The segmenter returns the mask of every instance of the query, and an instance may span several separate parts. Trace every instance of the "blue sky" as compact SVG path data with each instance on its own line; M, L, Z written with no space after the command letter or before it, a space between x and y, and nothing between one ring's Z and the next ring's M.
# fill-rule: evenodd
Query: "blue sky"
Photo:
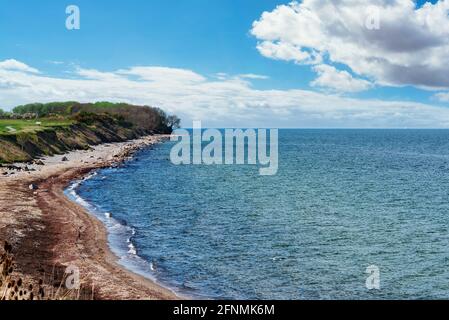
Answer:
M344 99L338 102L366 101L403 102L408 102L446 108L449 104L445 94L449 90L444 78L438 84L415 82L414 70L410 70L410 80L398 75L392 76L390 69L383 72L372 71L365 73L360 65L348 58L340 58L341 54L336 48L306 47L303 43L310 43L307 39L300 43L288 27L278 21L290 21L295 13L297 21L291 27L301 26L304 8L300 2L293 7L279 0L178 0L173 3L160 0L143 1L139 0L117 1L97 0L93 1L79 0L72 2L49 0L38 1L10 0L0 0L0 61L13 60L39 70L40 76L55 79L84 79L79 70L95 70L99 72L113 72L137 66L160 67L191 71L209 80L216 78L218 73L226 73L229 79L248 74L263 75L264 77L239 78L248 82L247 87L265 92L276 90L286 93L290 90L304 90L303 94L322 94L327 99ZM310 63L304 60L287 57L278 50L268 54L258 47L261 43L277 44L283 43L307 50L320 50L323 61ZM70 4L78 5L81 13L81 30L67 30L65 26L65 8ZM33 96L28 90L26 95L16 97L9 86L2 106L9 109L13 104L30 102L41 99L39 95ZM309 126L345 126L341 120L319 122L316 116ZM181 113L188 121L201 114L166 106L171 111ZM403 71L405 64L408 69L415 53L408 51L408 56L400 66L403 73L408 74L409 70ZM169 104L163 98L150 96L148 104L154 104L161 101L162 107ZM221 110L211 125L234 124L228 120L222 123L218 120L225 111ZM270 107L271 96L257 104L264 110ZM268 120L258 119L256 115L249 125L265 124ZM304 5L311 10L319 11L312 0L308 0ZM280 117L285 113L294 114L295 110L281 111L278 107L274 113ZM401 25L393 27L408 36L409 31ZM280 126L294 126L295 121L280 121ZM308 31L298 27L296 32L301 36ZM371 126L395 125L380 121ZM340 78L349 83L342 88L338 83ZM321 71L326 76L314 84ZM397 49L392 56L390 61L397 61ZM418 1L416 8L421 8L425 1ZM141 73L132 73L130 77L141 77ZM340 72L346 72L345 78L337 77ZM283 4L285 9L276 11L276 7ZM349 121L347 126L359 126L354 122ZM252 26L257 20L260 24L257 29ZM432 26L426 26L426 32L432 32ZM263 18L264 12L273 16ZM422 38L416 38L418 47ZM232 102L239 107L240 100ZM249 119L236 121L243 124ZM407 48L415 44L404 43ZM147 102L143 97L137 102ZM361 57L368 62L370 57ZM117 101L121 97L111 97ZM404 16L410 15L404 10ZM417 26L422 26L417 19ZM92 95L85 94L86 99Z
M51 65L48 61L72 62L85 67L94 67L101 70L127 67L131 65L156 65L192 69L203 74L212 74L223 72L232 74L245 73L270 74L270 81L258 83L261 87L294 88L307 85L313 78L313 74L306 68L292 68L291 63L270 60L263 57L257 52L256 46L257 40L249 34L253 21L259 18L262 12L275 8L281 2L270 0L220 0L216 1L198 0L177 0L175 4L161 0L143 1L139 0L121 1L96 0L92 1L75 1L80 8L82 28L73 33L65 29L65 7L73 2L46 0L37 2L0 0L1 6L8 9L0 11L0 29L1 35L0 60L7 59L11 57L52 73L62 70Z

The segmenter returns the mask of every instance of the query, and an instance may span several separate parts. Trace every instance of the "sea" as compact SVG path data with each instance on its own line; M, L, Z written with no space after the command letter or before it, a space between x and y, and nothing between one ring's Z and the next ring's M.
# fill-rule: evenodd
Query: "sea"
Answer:
M75 182L65 191L68 196L82 205L105 224L109 235L109 245L123 266L169 288L181 296L202 299L271 299L279 300L344 299L449 299L449 130L353 130L287 129L279 131L279 169L275 176L261 176L257 165L173 165L169 154L175 142L165 142L138 152L133 159L117 167L99 170L82 180Z

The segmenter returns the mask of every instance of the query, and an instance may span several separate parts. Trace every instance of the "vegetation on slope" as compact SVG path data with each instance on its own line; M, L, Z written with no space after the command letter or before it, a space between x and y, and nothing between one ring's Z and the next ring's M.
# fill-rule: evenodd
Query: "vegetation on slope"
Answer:
M74 121L69 119L47 119L34 120L10 119L4 119L0 120L0 135L3 134L13 133L20 132L28 132L41 131L47 128L58 127L67 127L74 123Z
M67 289L64 284L68 279L69 274L65 273L63 266L54 266L52 274L46 278L46 283L42 278L36 281L23 279L19 273L15 273L15 258L12 252L12 247L8 242L4 242L3 248L0 248L0 301L9 300L90 300L94 298L94 289L84 283L80 283L80 287L75 289Z
M61 102L63 103L32 104L17 107L10 113L0 112L0 154L0 163L26 162L41 156L48 155L61 154L70 150L86 149L93 145L109 142L117 142L124 141L155 133L169 134L179 126L179 119L175 116L169 116L161 109L142 106L137 106L104 102L92 104L83 104L75 102Z

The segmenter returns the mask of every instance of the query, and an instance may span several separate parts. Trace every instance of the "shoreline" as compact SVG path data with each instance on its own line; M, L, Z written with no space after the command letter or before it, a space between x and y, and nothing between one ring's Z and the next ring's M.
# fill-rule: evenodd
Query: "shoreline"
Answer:
M66 188L76 180L81 180L92 171L116 165L127 160L137 151L164 140L170 136L161 135L146 137L126 142L102 144L85 151L75 151L62 155L44 158L40 164L22 165L26 169L12 174L10 169L0 168L0 240L6 240L12 244L17 266L16 271L18 275L27 280L36 280L49 275L56 266L61 268L73 265L80 269L81 282L92 284L94 288L95 299L102 300L116 299L121 300L149 299L154 300L177 300L182 298L171 290L147 278L137 274L118 263L119 258L111 250L106 227L95 215L68 198L65 193ZM38 188L34 190L30 186Z

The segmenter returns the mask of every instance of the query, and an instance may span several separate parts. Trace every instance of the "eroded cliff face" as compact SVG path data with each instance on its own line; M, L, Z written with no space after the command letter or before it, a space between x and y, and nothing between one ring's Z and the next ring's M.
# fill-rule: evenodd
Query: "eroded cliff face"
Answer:
M108 119L104 121L99 121L89 124L78 123L67 127L60 127L50 128L34 132L22 132L5 135L0 135L0 163L28 162L39 157L64 153L68 151L75 150L87 149L91 146L103 143L117 142L121 142L141 137L153 133L150 131L130 126L126 126L119 122Z

